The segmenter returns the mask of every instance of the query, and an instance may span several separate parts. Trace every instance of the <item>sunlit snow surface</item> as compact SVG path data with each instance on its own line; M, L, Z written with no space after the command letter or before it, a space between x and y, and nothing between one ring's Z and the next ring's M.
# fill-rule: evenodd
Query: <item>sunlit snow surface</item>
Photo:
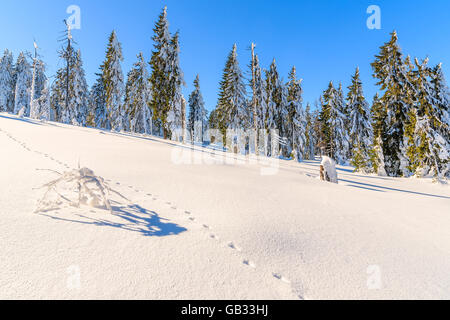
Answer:
M261 163L246 161L244 156L235 156L236 162L216 161L224 158L223 152L187 146L153 137L138 136L22 119L0 112L0 298L125 299L349 299L450 298L450 185L435 184L429 179L377 177L353 173L350 167L337 166L339 184L327 183L319 180L319 161L296 162L280 160L278 169L269 174L262 174ZM79 206L56 201L51 209L36 211L45 191L42 186L59 178L54 172L72 172L80 167L90 169L112 189L121 194L109 197L112 213L100 202L81 201ZM191 164L176 159L185 152L191 156Z

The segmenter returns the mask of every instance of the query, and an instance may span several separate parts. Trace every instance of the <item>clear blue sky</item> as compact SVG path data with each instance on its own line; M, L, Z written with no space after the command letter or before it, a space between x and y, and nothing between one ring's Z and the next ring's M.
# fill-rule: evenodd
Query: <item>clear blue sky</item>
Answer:
M299 77L303 78L304 100L313 103L326 87L329 81L342 82L346 88L356 67L360 67L366 97L370 102L376 90L370 66L381 45L389 39L389 33L396 28L403 52L415 57L429 57L432 64L442 62L445 74L450 78L450 0L421 1L413 0L382 1L378 0L310 0L271 1L251 0L180 0L176 1L144 0L140 1L66 0L2 0L0 7L0 51L7 47L14 52L15 58L21 50L33 51L33 37L42 48L40 52L48 66L48 75L53 76L62 63L56 55L60 45L57 40L64 27L62 21L69 16L65 10L72 3L81 7L81 30L75 30L73 34L82 52L88 83L92 84L99 65L103 62L108 35L115 29L122 44L125 59L122 66L125 76L136 59L136 54L142 51L148 61L152 48L152 28L163 6L167 5L171 32L180 31L181 53L181 64L187 85L184 91L186 97L192 89L192 85L195 75L199 73L203 94L207 107L210 111L217 102L218 86L225 60L233 44L237 43L241 69L246 72L250 58L249 45L255 41L262 66L266 69L275 56L281 76L286 79L289 69L295 64ZM381 30L369 30L366 26L367 15L366 10L371 3L381 7Z

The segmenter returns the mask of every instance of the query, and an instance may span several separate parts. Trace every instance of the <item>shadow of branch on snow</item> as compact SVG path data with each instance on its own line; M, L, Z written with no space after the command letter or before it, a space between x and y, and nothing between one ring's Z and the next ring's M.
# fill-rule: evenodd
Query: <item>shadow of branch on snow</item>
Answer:
M187 231L187 229L169 221L169 220L161 217L154 211L148 210L136 204L126 205L122 205L118 204L113 206L113 214L106 211L101 213L90 211L93 214L84 214L74 213L78 218L72 219L56 215L51 215L47 213L40 213L38 214L56 220L91 225L102 227L110 227L139 233L145 236L153 236L160 237L180 234L181 233ZM110 215L111 219L106 218Z

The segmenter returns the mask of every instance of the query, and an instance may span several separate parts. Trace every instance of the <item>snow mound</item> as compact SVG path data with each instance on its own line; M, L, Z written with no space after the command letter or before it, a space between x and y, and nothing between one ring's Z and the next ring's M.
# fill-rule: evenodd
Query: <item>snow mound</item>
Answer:
M91 207L107 209L112 213L113 211L111 204L110 195L115 194L126 200L121 194L110 188L103 178L95 175L92 169L84 168L75 169L62 173L52 170L45 170L57 174L59 177L42 186L46 190L43 196L38 202L36 212L44 212L58 209L65 205L76 207L80 207L80 205L86 205Z
M330 182L334 183L338 183L337 173L334 160L326 156L323 156L320 168L320 175L321 179Z
M21 107L21 108L18 113L18 117L20 118L24 118L25 116L26 109L25 107Z

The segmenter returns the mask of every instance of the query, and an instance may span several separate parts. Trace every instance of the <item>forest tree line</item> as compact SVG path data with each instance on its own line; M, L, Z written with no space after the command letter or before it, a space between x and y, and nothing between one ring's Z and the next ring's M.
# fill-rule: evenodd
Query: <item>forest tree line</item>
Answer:
M121 65L123 59L121 45L114 30L109 37L104 61L99 68L95 83L89 89L86 79L80 50L74 47L69 30L66 44L59 53L65 64L57 72L51 85L45 73L45 64L39 55L34 56L21 52L14 64L12 53L6 49L0 60L0 110L33 118L112 130L158 135L166 139L181 139L176 133L183 132L182 141L193 141L200 136L201 142L207 129L219 129L223 136L223 144L227 143L226 135L229 130L247 130L266 131L270 137L274 129L282 147L275 150L268 147L253 149L260 155L299 159L313 159L318 155L327 155L340 164L349 163L362 172L393 176L433 176L439 179L450 178L450 96L441 65L430 66L427 59L422 60L403 55L400 49L396 32L391 33L391 38L382 46L371 65L379 90L370 103L365 98L358 68L354 71L345 95L342 83L336 85L331 81L312 108L309 102L303 105L302 79L298 77L296 68L292 67L285 82L280 75L274 58L268 69L262 68L252 45L252 58L249 64L249 80L244 76L239 65L235 44L226 60L221 79L217 105L209 114L205 108L198 74L194 81L194 89L186 101L181 91L185 83L179 60L179 33L170 34L166 8L164 8L153 28L154 48L147 63L142 53L138 53L136 61L125 79Z

